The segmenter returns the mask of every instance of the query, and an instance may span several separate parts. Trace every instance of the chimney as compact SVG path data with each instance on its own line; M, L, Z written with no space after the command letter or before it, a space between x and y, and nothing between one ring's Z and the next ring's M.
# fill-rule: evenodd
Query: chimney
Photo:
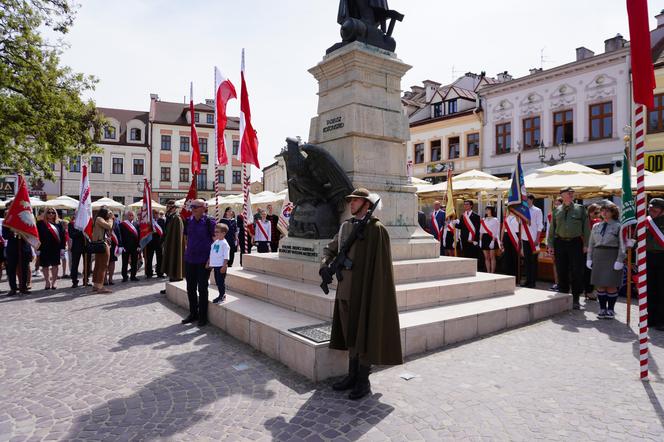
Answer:
M159 101L159 97L158 94L152 93L150 95L150 99L155 101Z
M215 101L214 99L206 99L205 101L206 105L208 105L214 107Z
M536 74L537 73L542 72L542 68L531 68L530 70L529 68L530 75Z
M434 94L437 89L441 84L431 80L425 80L423 82L425 89L425 100L428 102L432 99Z
M496 76L497 81L500 83L506 82L512 80L512 76L507 72L509 71L503 71L505 72L498 73Z
M414 95L419 94L425 91L425 89L421 86L411 86L411 93Z
M655 17L657 21L657 28L664 27L664 10L661 10L659 14L655 16Z
M594 52L585 47L581 46L581 47L576 48L576 61L580 61L589 58L593 57L595 55Z
M617 34L615 37L605 40L605 53L612 52L621 49L626 45L626 41L621 34Z

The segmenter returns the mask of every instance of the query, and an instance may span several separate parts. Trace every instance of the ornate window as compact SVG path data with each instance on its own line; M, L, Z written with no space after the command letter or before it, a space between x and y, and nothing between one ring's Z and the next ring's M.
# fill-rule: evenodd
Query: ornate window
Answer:
M523 136L524 150L532 149L537 148L540 142L541 136L541 120L539 116L528 118L523 119Z
M606 102L604 103L594 104L589 106L589 116L590 140L595 140L608 138L612 138L612 123L613 119L612 102Z
M505 123L497 124L495 128L496 130L496 154L500 154L509 153L511 150L511 123Z
M555 112L553 113L554 144L558 145L562 143L570 144L573 143L573 110L564 110L566 111Z

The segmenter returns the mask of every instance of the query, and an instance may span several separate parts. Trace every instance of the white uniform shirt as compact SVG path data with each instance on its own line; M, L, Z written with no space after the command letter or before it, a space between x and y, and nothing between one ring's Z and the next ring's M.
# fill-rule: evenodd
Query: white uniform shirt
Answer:
M528 242L528 237L525 229L529 227L531 235L536 244L539 244L539 238L540 232L544 229L543 222L543 213L538 207L534 206L529 208L531 221L529 226L524 222L522 229L521 235L521 239Z
M271 242L271 222L267 220L266 221L258 220L256 221L255 236L255 241L258 242L264 241ZM267 236L263 234L263 232L259 226L259 225L263 227Z
M210 267L223 267L225 260L228 260L229 258L230 247L225 239L217 240L212 243L210 251L209 263Z

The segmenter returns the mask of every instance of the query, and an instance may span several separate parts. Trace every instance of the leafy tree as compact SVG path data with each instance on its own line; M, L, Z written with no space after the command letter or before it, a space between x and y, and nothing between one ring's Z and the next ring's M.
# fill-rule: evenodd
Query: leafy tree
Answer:
M98 149L95 142L105 120L98 114L92 101L84 102L81 98L82 92L93 89L97 81L94 77L72 72L70 68L60 65L59 56L66 45L60 40L51 42L44 38L40 31L48 30L58 36L64 35L72 25L75 13L73 3L69 0L0 0L0 169L12 172L21 169L37 176L53 179L53 165L79 155L86 155Z

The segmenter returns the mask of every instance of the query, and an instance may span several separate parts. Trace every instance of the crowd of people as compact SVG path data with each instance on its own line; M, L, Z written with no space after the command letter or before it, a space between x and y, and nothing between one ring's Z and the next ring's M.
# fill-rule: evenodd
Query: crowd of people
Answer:
M575 190L567 186L553 202L553 209L545 222L542 210L535 206L535 196L528 195L529 222L524 222L511 211L507 211L502 218L498 220L496 208L490 205L486 207L482 217L474 211L474 202L465 200L463 213L458 217L447 217L439 201L435 201L429 218L421 212L418 217L420 226L440 241L440 255L459 256L477 259L478 271L511 275L517 277L519 286L534 288L537 282L540 250L545 250L552 259L554 282L552 290L572 294L573 309L581 309L580 297L585 294L586 301L599 301L599 318L612 320L615 316L615 306L619 292L626 284L626 255L633 252L634 240L621 228L619 207L608 200L586 206L575 202ZM664 264L664 199L654 198L650 200L647 233L647 254L649 309L650 322L653 327L664 330Z
M3 226L0 238L0 278L5 268L10 288L8 296L30 293L33 288L32 279L41 271L44 277L44 290L55 290L64 279L71 279L71 288L92 286L92 291L100 293L112 293L111 286L115 285L116 262L120 261L120 275L123 283L139 280L137 276L139 269L144 268L145 279L169 277L171 281L182 280L187 273L195 274L195 269L186 267L188 261L184 259L185 243L189 221L180 218L173 200L167 202L166 211L153 210L153 238L141 249L140 242L140 226L133 211L115 212L106 206L94 211L92 237L86 238L83 232L74 226L75 213L68 219L61 219L59 211L50 207L40 208L37 214L36 221L40 244L36 249L9 228ZM210 228L212 243L220 234L224 245L216 244L216 250L203 254L217 257L222 251L228 262L219 266L225 270L214 273L219 286L223 286L223 272L234 264L236 252L251 253L252 249L260 253L277 251L281 236L277 227L278 216L273 213L272 205L268 205L266 209L260 209L246 231L242 216L238 215L229 207L225 209L218 225ZM6 204L6 211L11 207L11 201ZM221 291L218 301L224 300ZM215 225L214 219L205 216Z

